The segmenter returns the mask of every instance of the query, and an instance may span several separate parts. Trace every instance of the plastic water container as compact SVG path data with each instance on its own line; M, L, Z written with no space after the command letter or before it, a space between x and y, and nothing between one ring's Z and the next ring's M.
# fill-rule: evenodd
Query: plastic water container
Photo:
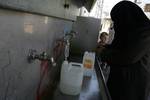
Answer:
M65 94L70 95L78 95L80 93L82 84L83 77L83 73L84 69L82 64L78 63L71 62L69 63L66 61L64 61L62 65L61 73L60 86L60 91Z
M93 52L87 52L87 50L84 54L83 59L84 72L84 76L86 76L91 77L93 72L95 61L95 53Z

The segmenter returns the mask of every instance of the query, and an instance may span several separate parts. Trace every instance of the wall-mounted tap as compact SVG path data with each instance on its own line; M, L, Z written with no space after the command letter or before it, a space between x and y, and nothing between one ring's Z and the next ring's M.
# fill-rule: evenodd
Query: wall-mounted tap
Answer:
M54 66L56 66L56 61L55 63L54 58L49 56L46 52L41 52L43 53L38 54L36 50L32 49L31 50L30 48L29 53L27 58L29 63L30 63L36 60L45 61L50 61L50 63Z
M64 55L65 55L65 59L66 61L69 56L70 42L71 39L74 38L77 33L78 32L76 32L72 30L68 33L69 32L65 33L64 38L65 44L66 42L65 46L65 50Z
M72 30L70 32L66 32L64 35L64 41L67 41L65 42L69 41L76 36L77 32Z

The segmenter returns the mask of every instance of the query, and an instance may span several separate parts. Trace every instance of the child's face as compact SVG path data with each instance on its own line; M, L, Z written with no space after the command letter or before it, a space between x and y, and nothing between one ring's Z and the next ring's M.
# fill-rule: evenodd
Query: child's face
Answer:
M107 35L103 34L102 34L100 38L101 41L105 43L107 43L108 37Z

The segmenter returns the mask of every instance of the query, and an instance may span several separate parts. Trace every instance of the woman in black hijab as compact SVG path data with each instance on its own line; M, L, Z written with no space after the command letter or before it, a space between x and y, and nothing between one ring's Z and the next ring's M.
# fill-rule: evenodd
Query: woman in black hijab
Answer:
M108 63L109 64L111 68L110 70L110 74L107 85L108 85L108 89L109 89L112 100L148 100L148 96L150 95L150 21L146 16L140 7L139 7L135 4L129 1L121 1L112 8L111 12L111 16L112 20L114 23L115 36L113 41L109 48L110 49L106 49L101 53L101 57L103 61Z

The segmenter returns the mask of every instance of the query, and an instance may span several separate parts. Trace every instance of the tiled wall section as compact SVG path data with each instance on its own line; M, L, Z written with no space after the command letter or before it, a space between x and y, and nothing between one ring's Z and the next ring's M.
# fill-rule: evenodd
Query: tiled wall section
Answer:
M34 63L29 64L26 59L27 58L28 50L31 49L35 49L39 52L46 51L44 50L49 51L50 55L52 52L53 43L57 38L61 38L62 37L64 33L63 32L66 27L70 30L72 27L72 22L54 18L43 16L36 15L25 13L18 12L5 10L4 9L0 9L0 100L35 100L37 86L39 81L40 69L40 63L39 61L35 61Z

